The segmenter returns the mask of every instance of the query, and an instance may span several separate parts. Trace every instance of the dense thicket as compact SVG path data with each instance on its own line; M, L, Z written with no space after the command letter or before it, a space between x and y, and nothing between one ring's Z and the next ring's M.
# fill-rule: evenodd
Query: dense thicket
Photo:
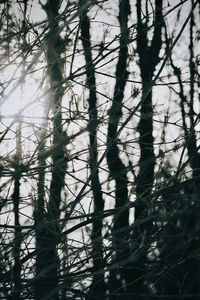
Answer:
M198 299L200 295L199 279L200 273L199 249L200 245L199 199L200 195L199 181L200 173L199 138L199 76L200 4L198 0L173 1L161 0L149 1L110 0L70 1L53 0L41 1L34 0L14 1L0 1L0 36L1 40L0 57L1 64L0 93L0 299L24 300L105 299L109 300L180 299Z

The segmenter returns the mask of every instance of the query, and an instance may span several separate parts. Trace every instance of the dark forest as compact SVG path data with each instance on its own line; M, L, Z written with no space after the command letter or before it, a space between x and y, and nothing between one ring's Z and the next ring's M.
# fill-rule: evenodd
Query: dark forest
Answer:
M0 226L0 299L11 300L165 300L191 300L200 298L200 103L200 1L190 0L65 0L0 0L0 7Z

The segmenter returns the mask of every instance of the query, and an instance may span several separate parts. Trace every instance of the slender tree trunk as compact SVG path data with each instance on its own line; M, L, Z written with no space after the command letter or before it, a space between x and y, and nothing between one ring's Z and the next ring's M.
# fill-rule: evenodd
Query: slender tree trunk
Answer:
M118 127L120 119L122 116L122 103L124 96L124 91L127 79L128 79L127 63L128 57L128 41L129 37L128 22L128 17L130 13L130 5L128 0L123 0L119 2L119 14L118 19L119 19L121 35L120 36L120 44L119 57L116 69L116 81L112 105L109 111L109 116L107 140L107 161L111 178L113 178L115 182L115 207L117 211L113 221L112 238L113 250L115 254L113 257L113 264L116 264L116 269L110 271L109 288L110 295L109 299L120 299L122 294L126 293L126 283L125 266L123 261L128 255L128 239L126 231L129 225L129 214L127 206L128 202L128 190L127 186L128 182L127 173L127 169L120 157L120 151L117 144L119 140L116 137Z
M93 194L94 200L94 211L92 235L93 259L93 265L94 269L93 280L90 289L89 294L90 298L101 299L105 298L104 268L103 261L103 247L102 238L103 218L104 202L102 194L101 185L99 178L98 161L97 138L97 129L98 123L97 106L96 85L95 72L95 68L92 61L92 54L90 38L90 22L85 10L81 9L85 1L80 0L79 2L81 14L80 15L80 22L81 38L83 46L85 59L86 63L86 74L87 78L86 82L89 90L89 97L88 101L89 105L88 109L89 117L89 121L88 125L90 145L89 148L89 162L90 170L92 175L91 180L91 186ZM97 274L94 272L98 272Z
M21 250L22 234L21 230L19 217L20 211L19 212L20 198L20 186L21 172L20 168L21 160L21 155L22 151L21 146L21 124L19 124L16 135L16 154L15 163L14 184L13 200L14 210L14 223L15 221L14 237L13 254L14 258L13 275L12 273L13 279L13 285L12 300L20 300L21 298L21 265L20 260Z
M38 197L35 210L35 216L34 214L35 219L36 237L36 272L35 283L36 299L41 299L44 293L43 288L43 282L45 275L44 271L46 267L46 254L45 250L46 246L46 240L47 226L45 218L46 218L45 207L45 174L46 160L43 154L44 154L45 146L46 128L44 127L43 131L40 137L38 151L38 174Z
M153 117L152 94L151 90L145 98L145 95L147 90L150 86L155 68L159 61L159 54L162 43L161 35L162 21L162 1L157 0L155 4L154 28L154 35L150 46L148 46L147 31L147 24L142 22L141 0L137 0L137 5L137 49L139 56L139 65L141 73L142 83L142 97L144 99L141 105L141 114L138 126L139 136L139 143L141 154L139 164L139 172L137 188L138 205L136 206L135 213L135 217L136 219L142 216L142 215L148 207L148 197L151 193L154 176L154 169L155 159L153 143L154 140L153 135Z
M162 0L155 0L154 23L154 31L150 47L148 44L148 39L147 35L148 27L148 4L146 1L146 14L145 21L143 21L142 4L141 0L137 0L136 10L137 8L137 51L139 55L139 65L141 73L142 85L142 97L140 121L138 125L140 154L139 167L139 172L136 189L137 199L135 210L135 220L141 219L148 215L148 210L151 203L151 194L154 178L154 167L155 163L153 129L153 117L152 90L145 96L148 89L151 84L156 65L159 63L159 53L162 45L161 32L163 23L162 8ZM145 270L145 262L147 258L147 253L149 245L148 238L152 227L150 223L148 221L142 225L138 226L137 230L134 230L133 235L135 246L133 249L139 249L138 254L137 263L134 264L130 281L130 287L132 284L132 292L136 294L145 294L145 289L144 284L146 271ZM136 296L135 299L139 299L141 298Z
M197 186L200 184L200 162L198 153L197 142L195 127L197 125L195 121L194 103L195 81L195 72L194 51L194 36L193 32L195 24L194 19L194 13L192 9L192 12L190 22L190 42L189 46L190 56L189 64L190 76L190 96L189 107L190 129L190 133L188 139L188 141L186 140L188 143L188 153L193 173L193 177L194 181ZM191 0L191 7L193 8L194 4L194 0Z
M46 217L43 216L43 194L39 199L41 206L41 217L44 218L41 222L38 231L41 230L42 234L41 239L37 244L42 248L38 250L37 263L39 267L37 277L38 275L38 288L36 291L36 299L41 299L45 296L48 296L48 299L55 300L59 299L59 257L57 251L57 245L59 241L60 234L59 223L60 214L61 192L64 185L64 181L66 166L65 150L64 147L65 135L62 128L62 113L61 108L63 92L62 82L63 80L63 60L60 56L64 50L64 43L60 36L58 23L60 3L60 0L48 0L46 4L43 7L47 14L49 23L49 32L47 38L47 49L48 69L50 78L51 90L51 105L53 116L53 143L51 156L52 158L52 175L49 193L49 200L47 206L47 210ZM42 181L41 183L41 193L43 193ZM44 176L41 172L40 176ZM42 177L41 180L45 180Z

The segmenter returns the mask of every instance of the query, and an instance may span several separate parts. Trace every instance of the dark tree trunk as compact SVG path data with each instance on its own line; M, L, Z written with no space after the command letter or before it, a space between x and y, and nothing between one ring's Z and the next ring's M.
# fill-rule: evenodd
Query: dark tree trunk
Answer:
M137 200L135 208L135 221L141 220L148 216L148 211L151 204L151 194L154 178L154 167L155 163L153 129L153 115L152 94L152 90L149 91L153 77L154 72L156 67L159 62L159 53L162 45L161 30L163 25L162 6L162 0L155 0L154 23L154 28L153 37L150 46L147 44L149 43L147 35L148 27L148 4L146 1L146 15L143 22L142 4L141 0L137 0L137 51L139 55L139 65L141 73L142 85L142 97L140 121L138 125L140 154L139 167L139 174L137 180L136 192L137 196ZM150 235L151 229L152 227L150 222L146 222L134 229L133 236L133 248L137 256L137 262L132 264L133 268L130 268L129 284L133 294L145 294L145 279L147 271L146 270L147 253L149 245ZM142 299L139 295L133 299Z
M97 130L98 122L97 107L96 84L95 73L95 69L94 65L92 61L92 54L90 38L90 21L84 8L83 7L84 1L80 0L79 2L80 8L80 22L81 38L83 46L86 65L85 64L87 78L86 83L89 90L88 108L89 118L88 126L90 143L89 148L89 163L91 175L91 186L93 194L94 200L94 209L93 226L91 240L92 238L92 244L93 250L92 254L93 258L93 271L94 269L93 280L90 289L89 293L90 299L103 299L105 296L104 269L103 260L103 252L102 235L103 219L104 201L102 196L101 185L99 178L98 163L97 140Z
M36 279L36 299L42 299L45 295L48 299L57 300L59 297L59 257L57 253L57 246L60 236L59 222L60 214L61 192L64 185L64 181L66 166L65 150L64 147L65 135L62 128L62 114L61 107L63 92L62 82L63 80L63 62L61 55L64 50L64 43L60 36L58 23L59 19L60 0L48 0L46 4L43 7L47 14L49 23L49 32L47 36L47 49L48 69L50 78L51 90L51 108L54 115L53 120L53 143L51 156L52 158L52 175L49 193L49 200L47 206L47 212L45 218L43 209L44 201L43 197L44 193L42 184L44 174L43 174L42 170L40 174L41 178L41 186L37 187L41 190L41 195L39 195L40 208L39 212L41 219L38 225L37 255L36 270L37 270Z
M129 225L129 212L127 207L128 203L128 190L127 186L128 182L127 173L127 169L120 157L120 151L117 144L119 140L117 137L117 131L120 119L122 116L122 111L125 85L128 78L127 64L128 56L128 41L129 37L128 22L128 17L130 13L130 5L128 0L124 0L119 2L119 15L118 17L120 25L120 43L119 58L117 64L115 76L116 76L116 81L112 105L109 111L109 116L107 140L107 161L111 178L115 180L115 207L117 211L113 221L112 238L112 243L114 255L112 263L117 266L110 272L109 287L110 299L121 299L122 295L127 292L126 285L126 267L123 262L128 256L128 238L126 232Z
M13 288L12 297L11 295L12 300L20 300L21 298L21 268L22 268L20 260L21 253L22 233L21 231L19 215L20 215L20 187L21 171L20 167L21 161L21 126L19 123L19 127L16 134L16 156L14 164L15 164L14 181L13 203L14 209L14 220L15 228L14 232L13 251L14 263L12 277L13 284L14 284Z
M42 274L47 266L46 265L46 254L45 250L46 246L46 237L47 229L45 207L45 174L46 160L43 155L45 148L45 141L46 131L44 128L44 131L39 142L38 153L38 163L39 167L38 174L38 196L35 213L34 215L35 219L36 237L36 276L35 280L36 299L41 299L43 295L43 281L44 279Z
M136 219L140 218L148 207L149 196L152 188L154 176L154 171L155 159L153 141L154 141L153 134L153 117L152 94L152 90L145 96L148 89L151 84L156 65L159 63L159 53L162 45L161 32L163 22L162 21L162 1L157 0L155 4L154 29L154 34L150 46L148 46L147 31L147 24L142 22L142 18L141 1L139 0L137 2L137 49L139 56L139 66L141 71L142 85L142 99L140 120L138 125L139 137L139 143L141 154L139 164L139 172L137 188L138 205L136 206L135 213L135 217Z
M188 150L188 154L191 166L193 173L193 179L197 186L200 184L200 159L198 154L197 141L195 129L198 121L197 117L195 122L195 118L194 105L195 81L195 74L194 49L194 36L193 31L195 26L194 17L194 13L192 9L192 12L190 22L190 42L189 46L190 58L189 62L190 78L190 92L189 107L190 129L189 136L186 137L186 143ZM193 10L194 5L194 1L192 0L191 1L191 5Z

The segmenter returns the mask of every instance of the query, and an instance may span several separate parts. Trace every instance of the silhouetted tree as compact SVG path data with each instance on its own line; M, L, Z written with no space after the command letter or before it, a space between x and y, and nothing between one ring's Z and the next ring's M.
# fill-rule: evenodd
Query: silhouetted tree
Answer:
M92 223L93 226L91 238L92 240L92 252L94 269L93 280L90 289L90 297L97 299L104 298L105 296L104 270L103 255L103 243L102 239L103 219L104 202L101 188L102 189L99 177L98 154L97 136L97 132L99 120L97 112L97 99L96 88L95 68L94 63L92 57L92 49L90 31L90 21L87 15L87 10L85 10L83 5L84 1L80 0L79 2L81 14L80 15L80 24L81 38L83 46L85 60L86 78L87 76L86 83L88 90L89 88L88 107L89 118L88 123L89 139L90 143L89 148L89 163L91 175L91 187L93 195L94 214Z
M62 86L63 76L63 69L64 65L61 55L64 51L64 42L60 36L59 27L59 11L61 3L62 2L49 0L46 4L42 6L48 16L49 30L47 37L47 59L50 82L50 94L51 92L50 104L53 116L53 133L52 150L51 154L52 160L51 181L49 191L49 200L47 204L47 210L45 214L44 209L44 179L43 168L45 167L45 163L44 159L39 159L40 167L42 169L39 173L39 183L38 190L39 194L37 215L38 217L36 225L38 228L36 253L37 251L36 268L36 299L41 299L46 296L50 299L59 299L59 268L60 264L59 257L57 253L57 247L60 240L60 215L61 193L64 183L65 173L66 169L65 142L66 137L62 125L62 99L64 91ZM43 140L40 144L40 153L43 146Z
M149 17L149 2L145 0L145 4L138 0L136 5L137 13L137 50L139 57L139 66L141 74L142 84L142 92L141 101L140 118L138 126L140 154L139 165L139 172L136 184L137 201L135 208L135 221L147 218L152 204L152 199L151 197L154 179L155 154L154 153L153 122L153 114L154 116L152 97L152 83L154 72L160 60L159 53L162 47L163 5L163 1L155 1L155 6L153 9L153 35L150 41L148 35ZM141 294L145 291L147 256L151 241L151 232L152 222L147 221L142 224L139 224L133 232L133 249L138 249L138 256L136 262L133 263L133 268L129 276L129 285L132 286L132 293ZM143 3L146 10L143 16L143 7Z

